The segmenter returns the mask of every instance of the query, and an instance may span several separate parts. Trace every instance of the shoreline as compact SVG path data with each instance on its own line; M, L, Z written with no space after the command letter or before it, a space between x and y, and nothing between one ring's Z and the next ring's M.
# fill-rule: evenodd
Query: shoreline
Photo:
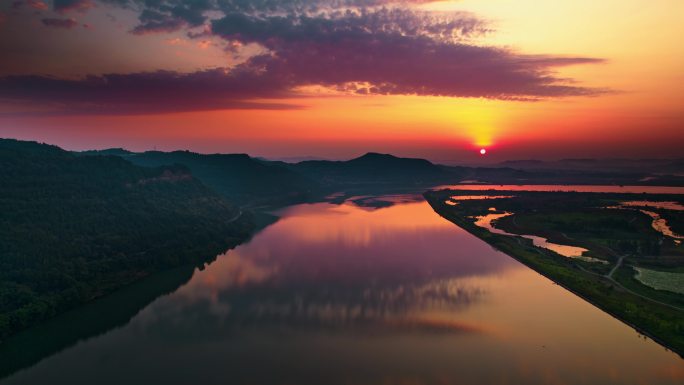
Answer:
M667 350L672 352L684 360L684 347L679 349L672 344L624 318L617 312L602 305L599 300L581 292L577 289L563 282L537 266L530 260L521 255L516 255L515 251L516 245L513 245L510 250L506 250L500 247L500 243L495 242L498 238L492 233L485 229L475 228L475 225L470 224L462 219L441 211L439 205L429 195L431 190L423 194L425 199L435 212L435 213L491 246L495 249L505 254L570 292L581 298L600 310L630 327L640 334L649 338L660 345ZM493 235L493 237L482 237L482 231ZM605 282L605 280L593 279L598 282Z

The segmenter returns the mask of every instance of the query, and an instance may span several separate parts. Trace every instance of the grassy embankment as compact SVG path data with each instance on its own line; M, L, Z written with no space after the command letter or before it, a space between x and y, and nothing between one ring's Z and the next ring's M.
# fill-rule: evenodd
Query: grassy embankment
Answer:
M454 193L449 191L433 191L425 193L426 199L438 214L519 261L631 326L682 356L684 351L684 302L681 295L650 288L635 280L631 266L623 265L614 272L613 276L608 277L609 271L621 258L609 247L620 245L626 249L652 247L652 242L647 236L643 239L632 242L613 243L616 238L614 232L604 238L598 236L583 242L573 237L564 237L564 244L586 247L591 250L590 255L609 261L609 265L605 267L564 257L548 250L535 247L531 241L522 238L494 234L474 224L473 215L483 215L482 210L478 213L464 211L464 205L451 206L443 203ZM525 220L519 220L514 223L519 233L546 236L552 241L560 242L559 233L550 232L546 234L531 232L524 226ZM546 202L534 197L536 204L542 208ZM619 232L624 223L618 220L615 232ZM592 216L585 213L580 215L591 221ZM540 223L538 218L526 218L534 223ZM541 210L533 209L528 212L533 215ZM490 201L479 205L495 205ZM546 206L546 212L552 211ZM643 226L642 222L634 226ZM625 214L617 211L617 215Z

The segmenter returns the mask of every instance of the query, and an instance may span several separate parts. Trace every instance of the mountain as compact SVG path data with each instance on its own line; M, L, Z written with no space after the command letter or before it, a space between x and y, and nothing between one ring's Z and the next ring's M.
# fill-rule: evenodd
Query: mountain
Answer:
M593 171L615 172L628 173L640 173L669 174L680 175L684 174L684 159L632 159L610 158L605 159L583 158L573 158L552 161L530 160L515 160L502 162L492 166L497 167L509 167L517 169L534 170L547 170L551 169L556 170Z
M684 173L676 171L677 163L673 161L666 161L652 162L642 165L638 165L638 161L624 160L609 162L591 159L574 159L569 160L550 162L536 161L532 160L504 162L492 167L472 167L467 169L467 179L492 184L562 184L605 185L648 185L671 186L684 186Z
M280 164L283 162L274 162L256 159L244 154L202 154L186 151L163 152L157 151L146 151L148 152L127 154L123 158L137 165L149 167L167 166L176 164L180 164L188 168L192 174L206 185L230 200L239 204L249 204L253 206L264 205L279 205L295 203L306 201L318 196L319 187L316 182Z
M76 152L77 155L108 155L125 156L133 154L133 152L127 150L122 148L108 148L110 149L98 150L91 150L79 152Z
M155 272L189 264L200 266L220 253L244 240L253 229L251 215L240 211L191 175L187 168L179 165L156 168L139 167L117 156L99 156L77 155L53 146L31 142L0 139L0 293L0 338L34 324L68 309L109 293Z
M548 163L532 160L507 162L496 167L473 167L447 166L434 164L424 159L402 158L387 154L368 153L360 157L346 161L307 161L285 166L336 190L342 190L350 188L365 189L383 186L387 189L402 187L431 187L441 185L456 184L466 180L487 184L593 184L597 185L610 184L637 185L649 184L680 185L684 184L684 178L667 175L655 175L646 171L634 170L627 167L618 170L606 169L596 166L600 161L585 159L570 160L559 163ZM570 165L582 165L584 169L569 167L560 167Z
M459 169L436 165L424 159L402 158L387 154L373 153L368 153L360 157L346 161L303 161L290 166L290 168L312 179L318 180L325 185L351 186L358 185L386 185L390 184L417 185L424 185L448 183L455 183L461 180L461 174Z
M330 160L322 157L314 156L291 156L289 157L277 157L257 158L259 159L269 161L278 161L286 163L296 163L304 161L319 160Z

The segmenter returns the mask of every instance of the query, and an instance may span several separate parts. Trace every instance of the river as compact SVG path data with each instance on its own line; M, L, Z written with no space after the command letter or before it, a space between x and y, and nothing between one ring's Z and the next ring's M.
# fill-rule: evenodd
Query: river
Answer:
M684 360L605 313L437 215L423 199L394 199L395 205L380 208L362 207L350 202L339 205L324 203L297 205L279 211L280 220L262 230L248 242L218 257L216 261L196 271L179 288L150 302L126 322L72 344L3 379L2 384L449 384L681 384L684 379Z

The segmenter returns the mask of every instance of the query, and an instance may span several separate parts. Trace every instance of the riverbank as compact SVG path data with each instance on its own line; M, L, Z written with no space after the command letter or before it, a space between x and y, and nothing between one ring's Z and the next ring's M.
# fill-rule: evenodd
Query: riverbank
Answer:
M615 282L580 267L579 262L533 246L531 241L516 237L494 234L483 228L476 225L466 217L455 214L453 208L445 203L448 192L440 191L429 191L423 195L436 213L501 251L517 260L635 329L642 334L684 357L684 312L666 305L653 302L629 292Z

